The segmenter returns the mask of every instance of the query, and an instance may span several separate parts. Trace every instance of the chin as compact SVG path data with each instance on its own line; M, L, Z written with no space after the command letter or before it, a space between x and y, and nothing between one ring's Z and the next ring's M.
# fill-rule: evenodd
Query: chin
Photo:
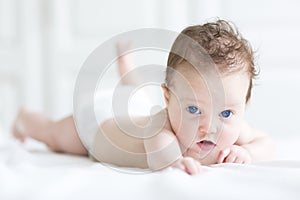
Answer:
M188 156L200 161L201 164L204 165L208 165L217 164L217 160L219 152L218 152L216 148L213 149L213 150L206 152L196 152L192 150L188 150L184 155L184 156Z
M210 165L217 164L217 156L211 155L211 153L208 154L208 155L204 157L199 159L201 164L204 165Z

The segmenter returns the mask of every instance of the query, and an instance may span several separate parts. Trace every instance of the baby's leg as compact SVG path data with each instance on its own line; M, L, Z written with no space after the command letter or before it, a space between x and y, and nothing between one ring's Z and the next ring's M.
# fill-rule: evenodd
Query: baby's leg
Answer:
M46 144L53 151L73 154L82 155L87 155L87 151L81 142L75 127L73 116L70 116L58 121L54 121L45 115L40 113L30 112L24 109L19 112L18 117L17 117L13 126L13 133L16 138L23 142L26 137L30 137Z
M116 45L118 57L118 69L120 78L122 78L122 83L125 85L137 85L140 78L138 74L133 71L131 71L135 68L134 63L133 53L125 54L123 53L126 51L132 46L132 43L129 41L125 42L120 42ZM127 74L126 79L121 77L123 77L129 72L131 72L129 77Z

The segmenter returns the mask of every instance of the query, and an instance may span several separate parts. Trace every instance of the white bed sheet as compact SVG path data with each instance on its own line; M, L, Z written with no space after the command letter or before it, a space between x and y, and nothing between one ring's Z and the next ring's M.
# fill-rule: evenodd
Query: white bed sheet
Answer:
M190 176L178 170L172 169L154 173L125 173L126 169L122 168L113 169L100 163L94 162L85 157L73 156L62 154L58 154L48 151L44 145L30 140L23 145L11 139L7 140L0 138L0 200L26 199L30 200L41 199L45 200L49 199L70 199L74 200L85 199L146 199L231 199L299 199L300 195L300 157L298 154L300 147L300 138L294 138L283 140L276 140L279 153L275 161L249 165L227 164L215 165L211 167L205 167L205 172L199 175L194 176Z

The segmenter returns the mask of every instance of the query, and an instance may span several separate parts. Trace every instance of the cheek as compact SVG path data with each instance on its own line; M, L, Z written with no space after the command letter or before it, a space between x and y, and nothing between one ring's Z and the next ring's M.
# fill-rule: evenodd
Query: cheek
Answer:
M239 128L235 127L237 126L229 125L223 125L223 128L220 134L219 135L218 142L217 142L219 147L222 149L232 145L237 141L239 134Z
M182 115L180 108L180 106L175 102L170 102L170 104L168 106L168 112L170 123L174 132L176 133L179 130L182 119L181 115Z
M189 119L187 116L187 113L185 113L185 109L183 108L178 104L169 103L168 109L169 119L173 130L178 140L182 145L187 146L191 145L191 144L195 137L197 132L198 123L196 123L197 121Z
M192 144L195 139L197 135L197 128L198 123L195 123L194 120L185 119L184 116L180 127L178 127L176 134L178 141L186 147L188 147Z

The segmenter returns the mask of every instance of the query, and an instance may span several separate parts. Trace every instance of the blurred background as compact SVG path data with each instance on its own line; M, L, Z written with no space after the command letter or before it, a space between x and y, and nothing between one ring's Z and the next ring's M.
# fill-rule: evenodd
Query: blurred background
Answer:
M56 119L72 113L72 98L75 81L81 65L90 53L99 45L113 36L123 32L146 27L167 29L179 32L187 26L207 22L217 17L231 21L235 23L244 37L248 39L257 53L257 63L261 70L260 77L255 83L253 98L248 109L247 117L253 125L277 136L287 136L300 132L298 129L300 109L300 59L298 55L300 43L300 1L294 0L255 0L249 1L229 0L123 0L5 0L0 0L0 125L7 133L19 107L24 106L34 110L43 112Z

